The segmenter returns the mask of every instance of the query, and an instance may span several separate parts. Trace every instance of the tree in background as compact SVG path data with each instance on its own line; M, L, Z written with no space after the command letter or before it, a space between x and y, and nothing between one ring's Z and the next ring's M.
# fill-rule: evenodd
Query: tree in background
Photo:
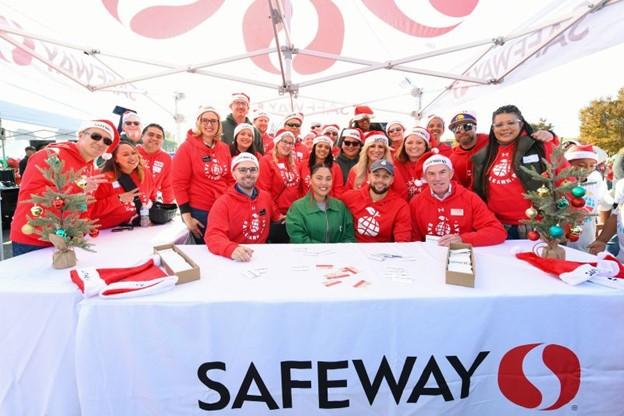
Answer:
M596 145L611 154L615 153L624 146L624 88L620 89L616 98L607 97L591 101L589 105L580 110L579 118L581 123L580 128L580 139L585 143Z
M530 124L534 131L541 130L553 131L554 127L552 123L548 122L546 118L540 118L537 123L530 123Z

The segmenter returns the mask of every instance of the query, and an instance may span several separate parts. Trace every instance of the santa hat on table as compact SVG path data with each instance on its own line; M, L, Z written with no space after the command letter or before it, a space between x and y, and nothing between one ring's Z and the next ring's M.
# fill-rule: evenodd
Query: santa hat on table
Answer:
M557 276L565 282L571 285L577 285L586 281L613 288L624 290L624 267L615 257L605 252L599 254L600 259L595 262L581 262L547 258L543 258L532 252L524 252L520 253L516 253L516 257L527 262L543 271Z
M177 276L169 276L150 259L139 266L119 268L106 268L100 269L92 268L74 269L70 271L71 280L77 285L85 297L90 297L98 295L102 297L113 297L117 298L142 296L162 292L173 288L178 280Z

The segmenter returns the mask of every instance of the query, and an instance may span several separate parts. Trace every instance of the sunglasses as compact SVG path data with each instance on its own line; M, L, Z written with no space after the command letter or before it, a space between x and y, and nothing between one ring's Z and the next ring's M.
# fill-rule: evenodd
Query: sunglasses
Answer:
M285 125L292 128L300 128L301 126L301 124L295 123L286 123Z
M360 146L361 143L357 141L343 141L343 145L349 147L355 147Z
M103 140L104 144L108 146L110 146L113 142L111 138L105 137L98 133L92 132L94 133L90 133L90 138L95 141L98 141Z
M335 132L331 131L333 132L327 132L326 134L330 136L336 136L337 138L338 134L339 133Z
M466 124L461 124L457 126L453 129L453 132L457 133L462 131L467 132L473 130L475 127L475 125L470 123L464 123Z
M321 127L320 123L319 125L312 125L311 127L312 129L316 128L320 128Z
M131 125L138 126L140 125L140 122L136 121L127 121L123 124L127 125Z

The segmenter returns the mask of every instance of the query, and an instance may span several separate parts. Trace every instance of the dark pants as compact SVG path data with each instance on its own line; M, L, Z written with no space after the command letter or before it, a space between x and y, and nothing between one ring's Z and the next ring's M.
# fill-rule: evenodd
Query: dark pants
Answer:
M192 234L191 235L195 243L199 245L205 244L204 239L205 227L207 226L208 220L208 211L201 210L197 209L191 207L191 211L190 212L192 217L198 220L204 227L204 228L200 228L201 236L197 237Z
M269 243L278 244L286 244L290 242L289 237L287 233L285 223L277 222L271 222L268 240Z
M45 248L45 246L41 246L25 244L14 242L12 242L12 247L13 257L14 257L34 251L39 250Z
M504 224L504 227L508 234L507 240L512 240L527 239L527 234L529 230L529 226L522 224L518 225L514 225Z

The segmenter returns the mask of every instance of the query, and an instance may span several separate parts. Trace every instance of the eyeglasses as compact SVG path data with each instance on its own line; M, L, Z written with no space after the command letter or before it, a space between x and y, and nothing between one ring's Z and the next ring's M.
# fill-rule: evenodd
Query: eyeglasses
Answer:
M292 128L300 128L301 126L301 124L297 123L286 123L285 125Z
M318 125L316 124L312 125L311 126L312 129L319 128L322 126L319 124Z
M257 173L259 169L256 167L246 167L248 168L243 167L239 167L238 169L237 167L237 171L242 174Z
M127 121L123 123L126 125L130 125L139 126L140 124L140 122L136 121Z
M94 133L90 133L90 138L95 141L98 141L103 140L103 143L108 146L110 146L113 142L111 138L102 136L101 134L93 132Z
M389 129L388 132L389 134L398 133L402 132L404 130L400 128L392 128L394 129Z
M207 119L203 118L199 121L201 121L201 123L206 124L214 125L218 123L219 123L219 119Z
M461 132L462 131L467 132L473 130L475 127L475 125L471 123L464 123L466 124L461 124L454 127L452 131L455 133Z
M343 141L343 145L347 147L357 147L361 145L361 143L357 141Z
M337 134L339 133L335 132L331 131L333 132L327 132L327 135L332 136L338 137L337 136L339 135Z
M294 142L282 140L282 141L279 142L287 146L294 146Z
M500 129L504 127L512 127L516 125L518 123L520 123L520 120L516 120L512 121L509 121L504 123L502 122L494 124L491 126L495 129Z

